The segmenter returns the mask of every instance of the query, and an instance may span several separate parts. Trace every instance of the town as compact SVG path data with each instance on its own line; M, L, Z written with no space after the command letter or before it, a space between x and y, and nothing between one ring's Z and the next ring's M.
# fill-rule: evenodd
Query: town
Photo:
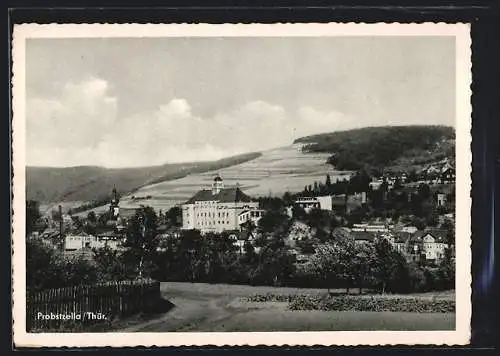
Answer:
M281 197L249 197L240 186L225 186L224 178L218 174L214 177L211 189L202 189L187 201L164 212L145 206L134 209L120 207L120 198L116 188L112 192L108 211L98 215L93 210L80 214L63 213L60 207L44 217L39 214L36 202L27 202L27 224L28 240L42 241L59 251L67 260L93 261L104 253L108 259L114 257L116 275L107 278L130 278L136 273L162 280L326 287L377 287L381 282L375 275L382 267L372 266L373 272L366 270L371 264L382 263L393 270L381 289L398 292L454 288L455 227L455 169L447 158L418 172L387 173L373 177L364 171L358 171L343 180L332 182L328 174L323 182L312 182L301 192L287 192ZM322 247L333 242L348 245L351 250L339 250L336 256L324 256ZM344 257L350 260L342 274L328 264ZM131 271L125 265L135 259L125 256L134 250L136 258ZM382 245L386 250L386 260L376 262ZM368 255L364 259L354 258L362 252ZM355 275L361 268L364 276ZM324 273L336 274L326 278Z
M209 342L235 344L234 333L249 333L248 345L316 343L315 331L325 345L334 345L337 331L341 342L365 343L366 337L344 337L350 331L417 332L414 338L373 338L375 344L425 343L421 330L443 344L466 338L470 298L469 247L470 129L464 108L470 78L457 70L470 70L467 53L457 40L466 34L456 26L429 33L408 27L408 37L398 29L351 30L355 24L315 24L309 34L304 25L252 26L194 26L192 34L185 25L155 32L134 30L124 37L113 29L111 38L94 34L61 40L46 27L34 42L24 29L18 32L21 76L14 118L13 153L12 239L15 335L25 337L28 345L43 345L35 333L106 333L128 342L130 333L157 333L159 342L147 337L146 343L174 345L181 342L177 335L195 332L184 340ZM109 340L105 337L78 337L80 341ZM71 347L68 334L58 339ZM69 37L63 28L60 37Z

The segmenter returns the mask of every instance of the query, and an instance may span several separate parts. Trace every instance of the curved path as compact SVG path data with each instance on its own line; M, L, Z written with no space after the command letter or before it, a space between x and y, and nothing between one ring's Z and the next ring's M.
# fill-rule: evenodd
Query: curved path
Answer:
M175 305L173 309L157 318L120 330L124 332L184 332L188 331L207 332L236 331L309 331L342 330L453 330L455 326L455 313L442 314L434 313L354 312L296 311L286 310L287 303L250 303L241 301L241 297L272 292L279 294L319 292L316 290L304 290L285 288L215 285L193 283L162 283L162 291L163 297Z

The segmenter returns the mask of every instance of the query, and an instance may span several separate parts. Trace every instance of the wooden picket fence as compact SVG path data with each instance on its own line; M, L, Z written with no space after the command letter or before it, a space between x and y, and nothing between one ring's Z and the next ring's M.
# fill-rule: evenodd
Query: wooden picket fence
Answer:
M143 312L152 312L161 299L160 286L159 281L149 281L129 281L111 282L93 285L85 285L46 290L34 293L27 293L26 320L27 332L40 332L57 330L66 331L80 331L97 324L105 324L120 317L124 317Z

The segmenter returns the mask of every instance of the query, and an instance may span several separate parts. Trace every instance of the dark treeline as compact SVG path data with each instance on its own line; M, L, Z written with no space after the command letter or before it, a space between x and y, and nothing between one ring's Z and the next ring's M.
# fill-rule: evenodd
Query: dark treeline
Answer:
M306 144L303 149L308 152L328 152L333 154L327 161L339 170L380 169L388 166L402 156L407 154L415 157L419 155L428 156L427 151L433 149L440 141L453 140L455 136L453 128L442 126L402 126L398 127L371 127L346 131L315 135L298 139L294 142ZM448 154L453 155L453 149L449 146L443 154L443 158Z
M91 258L78 257L68 258L52 246L39 239L27 239L27 288L31 291L72 285L150 277L164 281L174 281L330 288L367 288L385 292L409 292L452 288L454 278L454 271L451 254L447 254L444 262L437 266L425 266L411 265L384 240L357 246L348 236L333 233L337 224L327 212L312 213L301 217L290 217L278 208L269 210L261 219L258 227L249 222L240 233L240 244L228 233L202 235L198 230L182 231L178 234L159 234L157 230L161 220L152 208L144 207L131 219L126 231L126 239L122 250L114 250L107 247L94 250ZM296 251L288 243L293 223L298 220L304 222L316 232L298 249L313 254L309 263L303 266L296 263Z

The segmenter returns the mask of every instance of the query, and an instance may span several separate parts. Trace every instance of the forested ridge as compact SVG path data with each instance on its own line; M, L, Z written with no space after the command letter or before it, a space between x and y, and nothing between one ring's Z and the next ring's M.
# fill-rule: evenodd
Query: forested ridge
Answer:
M420 164L453 156L455 135L454 128L445 126L387 126L383 127L371 127L314 135L300 138L293 142L305 144L303 148L304 152L327 152L332 154L327 161L340 170L356 170L370 168L379 169L402 162Z

